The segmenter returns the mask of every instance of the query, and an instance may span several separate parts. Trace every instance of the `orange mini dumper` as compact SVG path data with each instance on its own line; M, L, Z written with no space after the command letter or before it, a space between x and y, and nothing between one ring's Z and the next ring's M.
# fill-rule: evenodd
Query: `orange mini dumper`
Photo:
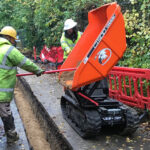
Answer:
M67 121L77 132L80 136L84 138L88 138L99 134L103 127L114 127L120 134L124 135L133 134L138 127L140 120L138 115L135 110L116 100L109 97L109 90L106 77L108 73L111 69L118 61L122 57L124 52L126 48L126 43L124 21L121 11L120 6L116 3L111 3L98 8L93 10L88 13L88 17L89 23L87 27L82 36L60 69L69 68L78 68L72 72L61 72L59 78L60 82L65 88L65 95L61 99L61 106L62 112L64 117Z

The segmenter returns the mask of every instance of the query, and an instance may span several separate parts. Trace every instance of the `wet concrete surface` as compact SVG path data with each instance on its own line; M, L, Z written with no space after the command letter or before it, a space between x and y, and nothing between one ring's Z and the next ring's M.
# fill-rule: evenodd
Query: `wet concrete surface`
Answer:
M15 103L14 100L11 103L11 109L14 117L16 129L17 133L18 132L20 140L15 143L11 145L8 145L6 139L6 137L4 131L3 124L0 118L0 150L30 150L30 149L28 141L26 137L25 131L23 126L22 121L19 114Z
M103 132L100 136L96 137L93 139L85 140L80 137L70 126L67 122L63 119L60 106L60 101L61 97L64 93L63 91L63 87L58 83L58 79L56 74L53 74L49 75L44 75L40 77L32 76L24 77L24 78L29 85L33 93L36 97L39 102L41 103L45 110L48 114L50 118L54 121L58 128L60 132L65 138L72 147L72 149L77 150L129 150L149 150L150 148L150 130L146 130L144 124L141 124L140 128L131 136L133 137L126 137L120 136L110 132ZM21 70L18 71L21 73L25 73L25 71Z

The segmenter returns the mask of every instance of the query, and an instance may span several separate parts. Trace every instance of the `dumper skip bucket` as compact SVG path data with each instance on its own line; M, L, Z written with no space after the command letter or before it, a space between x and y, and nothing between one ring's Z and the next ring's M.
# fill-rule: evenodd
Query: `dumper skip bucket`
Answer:
M103 6L99 8L93 10L88 13L88 19L89 23L83 34L78 42L63 64L61 68L61 69L68 68L77 68L76 71L60 73L59 79L61 84L65 86L65 87L75 91L76 90L81 87L81 86L86 85L99 80L107 76L108 73L111 69L118 61L123 55L124 52L126 48L126 44L125 29L124 21L120 6L116 3L111 3Z

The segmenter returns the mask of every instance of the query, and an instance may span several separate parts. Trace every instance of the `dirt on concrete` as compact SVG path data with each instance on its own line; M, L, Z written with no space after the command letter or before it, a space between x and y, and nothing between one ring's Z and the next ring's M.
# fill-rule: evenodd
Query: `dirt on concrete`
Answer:
M23 122L29 142L33 148L35 150L51 150L50 148L50 144L46 141L45 136L42 129L41 128L38 122L38 121L33 113L32 109L29 103L26 99L28 98L24 96L20 89L16 88L15 90L15 94L16 104L18 108L19 112Z
M67 88L71 89L72 87L73 78L74 74L75 71L69 71L67 72L63 72L61 75L59 80L60 84Z
M59 81L61 85L62 85L66 88L72 89L73 80L75 72L76 71L65 71L67 72L62 72L60 75ZM80 60L79 62L77 62L76 68L78 68L81 62Z

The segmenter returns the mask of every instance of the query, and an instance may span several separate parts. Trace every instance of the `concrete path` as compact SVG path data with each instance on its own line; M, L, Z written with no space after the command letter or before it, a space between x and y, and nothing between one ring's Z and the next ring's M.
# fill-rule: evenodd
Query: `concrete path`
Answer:
M12 101L11 104L11 109L15 120L16 130L18 133L20 138L18 142L11 146L9 146L7 145L6 136L4 134L3 124L0 118L0 150L30 150L30 149L26 136L25 131L23 126L22 121L19 114L14 101Z

